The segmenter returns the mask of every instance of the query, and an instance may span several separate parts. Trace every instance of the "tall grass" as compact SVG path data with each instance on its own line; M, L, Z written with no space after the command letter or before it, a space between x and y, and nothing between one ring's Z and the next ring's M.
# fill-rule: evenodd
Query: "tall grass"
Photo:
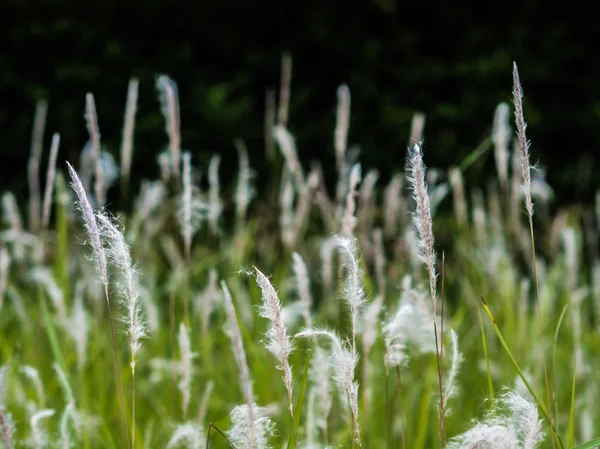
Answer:
M549 216L550 188L530 166L522 88L514 67L514 93L517 134L511 133L506 103L489 112L491 134L473 145L473 153L448 168L425 169L425 114L416 111L411 129L400 130L408 142L407 170L384 180L375 167L362 169L359 153L348 148L351 96L346 84L331 94L332 107L338 101L331 152L337 179L327 180L317 163L308 171L290 122L289 105L293 100L291 57L282 59L280 95L268 88L264 140L273 178L265 192L255 190L252 165L258 151L237 138L238 178L233 189L220 185L219 173L233 168L217 154L204 166L201 158L181 150L179 95L185 95L167 75L158 76L156 85L165 120L165 151L158 158L161 179L145 180L134 201L129 201L135 119L146 112L137 108L137 80L129 84L119 171L110 164L110 149L102 148L93 95L87 94L85 113L90 140L82 154L81 172L57 164L58 134L53 137L44 198L38 184L44 145L43 125L44 101L39 104L29 164L30 200L24 208L9 191L2 194L4 226L0 232L0 447L169 448L234 447L238 449L358 447L363 448L548 448L552 446L586 449L599 446L600 416L597 406L600 297L597 245L586 252L578 242L597 242L600 225L600 201L584 209L566 206ZM482 188L470 184L469 171L490 159L499 177ZM119 195L126 199L117 211L109 198ZM73 192L65 188L65 167L73 183ZM546 364L547 341L552 343L552 363ZM206 189L197 184L198 173L208 180Z

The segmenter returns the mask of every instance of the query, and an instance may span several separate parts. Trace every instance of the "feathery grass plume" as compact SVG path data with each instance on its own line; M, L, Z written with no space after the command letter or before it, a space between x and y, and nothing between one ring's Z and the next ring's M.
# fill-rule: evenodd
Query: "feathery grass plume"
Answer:
M141 315L141 311L136 268L131 259L130 248L125 239L123 233L109 217L102 213L98 213L97 218L100 228L100 233L104 242L105 253L108 259L120 272L124 282L117 285L125 311L123 321L127 327L127 334L129 338L131 357L130 364L133 376L135 376L136 355L141 346L141 340L146 337L146 326Z
M218 290L218 272L212 268L209 271L209 277L207 285L201 294L197 295L195 298L195 303L196 309L201 315L201 334L203 339L207 338L211 315L219 301L221 296Z
M188 330L182 321L179 328L178 341L181 358L181 377L178 385L182 398L182 410L184 418L187 417L187 412L191 396L192 366L192 362L196 355L191 349L191 344Z
M32 232L38 231L40 225L41 199L39 172L43 148L43 140L47 116L48 102L44 99L36 101L36 106L32 131L30 155L28 162L28 183L30 196L29 207L29 230Z
M356 366L358 362L358 353L341 340L341 339L335 332L324 329L307 329L295 335L298 337L325 337L329 339L331 343L330 365L333 375L333 379L343 396L342 401L348 400L352 414L353 430L353 437L352 442L356 441L361 449L362 447L358 417L359 410L358 405L358 382L354 381Z
M375 210L375 202L374 193L377 182L379 178L379 172L375 169L371 169L366 175L360 187L358 195L357 221L358 221L361 231L368 232L371 230Z
M43 386L37 369L31 366L27 365L23 365L20 369L24 376L30 380L34 387L38 400L38 404L41 409L46 408L46 398Z
M425 123L426 117L424 113L420 112L415 112L412 117L411 124L411 128L408 146L411 147L417 143L423 141L423 134Z
M2 197L3 214L6 222L8 223L10 231L13 236L12 241L13 239L12 250L14 259L21 262L25 256L25 249L23 235L24 237L24 230L21 216L14 195L9 192L5 192Z
M294 220L293 206L294 198L294 188L291 174L286 167L284 167L280 184L279 201L280 214L279 215L279 222L282 242L288 247L293 246L294 236L293 228Z
M44 193L43 206L42 225L44 230L47 230L49 224L51 204L56 172L56 164L60 140L60 136L58 133L54 133L52 138L50 156L48 164L45 189Z
M100 138L100 133L98 123L94 97L92 93L86 93L86 111L85 116L87 128L90 138L91 146L95 168L95 181L94 190L98 207L104 207L105 201L104 172L102 168Z
M159 100L161 104L161 110L165 120L166 130L169 140L169 150L171 158L171 168L175 183L178 189L180 177L180 161L181 147L180 124L180 111L177 84L166 75L160 75L156 81L156 87L159 93Z
M349 89L347 85L343 84L337 88L337 97L338 101L336 115L336 124L334 134L334 145L336 161L336 165L338 172L338 177L344 173L345 155L347 148L348 134L350 122L350 115L351 97Z
M78 412L75 406L75 399L69 382L65 373L56 362L53 367L63 391L65 401L68 405L61 419L61 437L63 434L63 426L68 426L66 421L70 420L79 438L81 438L81 431L82 423Z
M310 329L312 326L312 318L311 314L312 302L312 297L310 289L310 280L306 266L303 259L297 252L292 253L293 259L293 269L296 281L298 296L302 305L302 311L306 326Z
M344 265L346 269L346 277L344 289L344 300L350 310L351 320L352 346L352 350L356 351L355 345L359 312L366 302L365 294L362 279L362 270L360 256L355 238L338 237L337 241L338 247L344 259Z
M5 405L5 387L8 375L8 370L6 366L2 366L0 369L0 437L5 449L14 449L14 441L13 437L15 432L15 428L13 420Z
M237 182L235 194L236 214L236 226L241 229L245 224L248 206L254 195L254 191L252 185L251 185L254 174L250 167L248 153L245 143L240 139L235 139L234 144L238 153L238 161L239 165Z
M349 185L345 200L345 204L343 214L341 220L341 235L347 238L351 237L356 223L355 213L356 209L356 198L358 185L361 181L361 165L357 163L352 166L349 177Z
M94 259L97 265L99 271L102 284L104 288L104 293L107 305L109 322L115 360L115 378L119 388L119 394L123 419L127 447L130 448L127 421L122 383L120 379L120 367L114 327L110 302L108 281L107 262L106 257L96 216L90 204L84 188L77 174L71 165L67 162L68 169L72 182L72 186L77 196L77 205L81 211L84 223L94 255Z
M75 418L76 411L73 403L68 403L62 415L60 423L60 439L59 446L63 449L69 449L73 447L73 444L71 440L71 433L69 429L69 421L73 421Z
M464 227L468 223L467 212L467 207L462 173L458 167L451 167L449 170L450 183L452 188L454 209L455 216L457 223L460 227Z
M289 410L293 421L294 415L293 411L292 378L292 369L289 363L289 356L293 350L293 346L292 342L288 336L282 319L281 306L277 293L269 280L258 268L254 267L256 275L256 281L262 293L262 299L263 303L259 308L259 315L271 321L271 326L267 332L266 348L275 356L279 363L277 368L283 372L283 377L287 392L289 404Z
M595 316L596 320L595 322L598 329L600 329L600 262L597 258L593 263L591 276L592 282ZM1 294L0 296L0 302L1 300Z
M399 301L399 307L397 311L382 327L386 349L385 360L386 370L395 367L404 367L408 362L408 351L409 345L421 353L434 353L436 349L435 342L431 334L431 311L427 305L426 295L418 289L412 287L410 276L405 276L402 282L402 291Z
M522 188L525 198L525 204L528 215L533 271L535 286L539 328L542 347L541 353L543 365L546 390L546 397L548 410L551 410L551 398L552 394L547 369L544 345L543 329L539 288L534 234L533 229L533 205L531 197L531 169L529 161L529 147L530 143L527 139L526 134L526 125L524 117L522 100L523 92L516 63L513 63L513 98L515 109L515 120L519 142L518 145L521 162L522 184ZM552 413L549 416L549 424L551 428L555 428L552 421ZM553 437L552 442L553 447L556 445Z
M128 180L130 176L132 160L135 122L138 100L138 95L139 79L134 77L129 80L126 100L121 143L121 175L124 179Z
M249 423L248 426L248 449L256 449L256 434L254 408L254 398L253 389L242 338L238 323L232 298L225 282L221 280L221 285L224 295L224 301L229 327L229 335L232 344L232 348L238 369L239 375L240 386L247 404L247 411Z
M450 412L450 410L447 406L449 399L457 394L457 389L456 382L460 366L463 360L463 355L459 352L458 343L458 338L457 333L453 330L450 331L452 346L452 353L451 364L445 384L445 389L443 395L444 411L447 416Z
M69 333L75 344L77 359L77 366L80 373L84 366L87 355L87 350L90 327L88 320L88 316L83 301L83 291L84 285L81 281L77 283L75 290L75 296L68 327Z
M10 267L11 261L9 254L7 250L4 246L0 246L0 312L2 309L5 294L8 284L9 271Z
M326 292L330 292L333 286L334 260L334 255L338 245L336 236L333 236L322 240L319 246L319 251L321 262L321 277L324 288Z
M336 218L339 220L343 212L344 197L347 189L348 175L348 162L346 159L346 154L348 147L348 134L350 122L350 115L351 97L349 89L347 85L343 84L338 87L337 92L337 99L336 122L334 134L334 146L336 163L337 175L336 193L335 197L336 203Z
M32 448L37 449L42 449L47 448L49 443L49 439L46 430L41 427L41 421L48 418L53 416L56 412L52 409L43 409L33 414L30 421L31 436L30 434L31 444Z
M281 76L280 81L279 104L277 116L277 124L285 128L287 125L289 113L289 108L292 73L292 59L291 55L284 53L281 60Z
M276 92L274 88L267 88L265 92L265 116L264 120L265 126L264 132L265 144L265 155L268 161L272 161L275 157L275 144L272 131L276 123Z
M293 174L296 190L300 190L304 185L305 182L302 167L298 158L297 150L294 137L289 132L286 128L281 125L277 125L273 131L275 139L285 160L289 172Z
M508 168L509 152L508 148L510 140L511 132L509 121L510 112L509 105L504 102L500 102L496 108L493 122L492 139L494 146L495 161L501 188L505 189L508 177Z
M191 156L189 152L183 153L183 185L180 208L178 213L181 229L181 233L183 238L186 258L189 260L191 253L191 249L193 237L199 227L202 220L210 208L204 201L194 197L192 175Z
M385 237L396 237L398 230L398 226L401 212L403 208L403 200L402 193L404 178L404 174L395 174L384 190L384 210L383 215Z
M498 399L500 413L496 415L490 413L482 423L475 422L475 426L466 432L452 439L445 449L489 448L514 449L533 449L543 441L544 437L541 427L542 422L539 418L536 406L522 397L516 392L508 391Z
M515 108L515 121L517 129L518 140L518 147L521 163L522 186L521 189L525 196L525 205L530 220L533 215L533 205L531 197L531 168L529 160L529 151L530 143L527 139L526 134L526 130L527 126L524 118L522 98L523 98L523 93L516 64L515 62L513 65L513 79L514 83L513 94L513 100Z
M210 160L208 172L209 188L209 195L208 216L209 228L215 236L218 232L218 223L222 209L222 205L219 190L220 187L219 182L219 174L218 172L221 158L220 155L214 155Z
M159 153L157 157L157 162L159 166L161 174L161 181L166 185L169 183L172 175L172 167L171 156L168 151L164 151Z
M409 169L408 180L411 186L413 193L413 197L416 203L416 210L413 215L413 219L418 235L418 240L420 252L420 260L426 265L429 277L430 291L434 315L436 310L437 300L437 291L436 256L434 248L434 239L430 207L430 199L427 190L427 186L425 182L425 166L423 161L422 144L418 141L413 147L409 149Z
M203 449L205 442L205 437L202 428L196 424L191 422L187 422L177 426L167 445L167 449L183 448L190 449Z
M317 395L318 395L320 412L315 421L316 425L322 430L324 440L328 441L328 421L332 406L331 387L330 383L331 369L325 350L318 345L315 345L315 349L310 361L309 378Z
M250 449L254 448L259 449L270 449L269 438L273 436L275 432L275 425L271 419L265 415L266 409L253 404L252 411L245 405L238 405L231 410L230 415L232 426L228 433L228 438L234 445L236 449ZM253 447L250 433L251 428L255 428L255 444Z
M293 243L295 244L302 236L307 226L310 212L314 199L314 195L320 183L320 175L318 167L313 166L308 175L306 182L300 189L293 220Z
M375 228L372 233L372 241L374 252L374 261L375 277L377 282L378 296L385 297L386 287L386 259L383 241L383 233L381 228Z
M199 408L197 422L205 422L210 401L214 388L214 381L208 381L205 386L203 394L201 400Z

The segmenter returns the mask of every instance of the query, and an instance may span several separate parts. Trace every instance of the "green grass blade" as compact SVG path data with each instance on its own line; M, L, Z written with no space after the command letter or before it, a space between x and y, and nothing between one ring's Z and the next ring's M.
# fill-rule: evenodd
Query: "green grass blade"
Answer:
M481 312L479 307L477 307L478 315L480 324L480 328L483 348L486 365L487 376L488 380L488 386L490 403L492 411L494 408L494 389L491 374L490 364L488 355L486 339L485 330L483 323L483 318L482 320Z
M551 422L548 411L544 403L535 392L523 372L508 346L503 336L491 311L483 297L481 297L482 304L486 312L492 323L499 340L503 348L511 361L519 376L523 381L526 387L532 396L535 402L545 419L547 419L549 423ZM551 424L551 428L554 437L560 448L564 449L564 445L560 437L555 428Z
M311 337L309 344L303 377L301 389L298 397L296 407L294 413L294 418L293 429L288 440L287 449L294 449L297 444L297 433L300 423L305 395L307 385L308 373L310 364L312 343L312 339Z
M572 381L571 400L569 421L568 446L571 447L574 445L575 423L575 392L576 388L577 366L576 355L574 352L573 357L573 374Z
M572 447L572 449L591 449L600 446L600 437L599 437L577 446Z

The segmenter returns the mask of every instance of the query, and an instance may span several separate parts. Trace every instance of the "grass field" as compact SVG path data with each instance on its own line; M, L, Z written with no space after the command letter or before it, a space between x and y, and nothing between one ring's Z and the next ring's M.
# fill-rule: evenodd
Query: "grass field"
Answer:
M157 87L165 118L167 148L158 158L161 178L145 182L133 196L129 184L137 99L137 81L130 82L119 165L102 148L93 95L86 97L86 121L90 137L77 164L55 167L61 139L55 133L48 158L42 150L46 104L38 104L28 173L30 189L28 204L19 204L9 191L2 196L4 227L0 234L0 447L69 448L344 448L600 448L599 382L600 324L600 195L597 207L569 206L555 210L551 188L530 165L521 87L515 65L512 105L501 104L490 118L492 132L468 158L449 168L426 170L426 137L423 151L424 115L416 114L408 137L406 171L381 184L377 169L363 170L359 154L347 145L351 92L340 86L333 149L337 179L326 181L318 163L303 168L288 122L289 76L284 76L277 108L266 112L267 150L272 173L266 191L255 191L252 158L263 158L262 149L248 149L237 139L238 164L214 156L207 167L194 166L194 155L181 149L177 87L166 75L157 78ZM485 187L465 184L474 161L494 157L496 170ZM238 170L236 184L220 186L219 173ZM40 174L43 159L49 170ZM269 153L271 142L280 152Z

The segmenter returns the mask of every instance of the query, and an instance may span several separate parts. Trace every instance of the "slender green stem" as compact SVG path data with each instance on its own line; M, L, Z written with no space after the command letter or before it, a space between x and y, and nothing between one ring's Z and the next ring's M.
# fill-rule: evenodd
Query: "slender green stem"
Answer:
M485 330L480 309L481 308L477 307L478 314L480 326L481 335L482 339L482 343L486 365L486 370L487 374L488 384L489 397L491 405L491 409L494 409L495 396L493 383L491 373L490 363L487 348L487 344L486 339Z
M127 419L123 387L121 379L120 365L118 357L118 352L114 327L108 291L108 287L105 283L105 293L107 304L109 319L112 342L115 360L116 380L118 384L121 408L126 440L128 449L131 449Z
M497 336L502 346L512 363L519 376L523 381L526 387L532 396L535 402L542 414L549 422L554 438L561 449L564 449L564 445L555 427L545 404L536 393L517 362L509 348L502 334L492 313L483 297L481 297L482 304L486 312L492 323Z
M549 382L546 359L545 352L545 348L543 332L543 327L541 311L541 303L537 270L535 243L533 228L532 216L529 214L529 226L530 230L533 267L537 309L540 336L541 350L545 381L548 410L551 410L552 406L551 395L551 387ZM548 417L551 428L554 428L552 415L550 412ZM555 447L554 440L552 442L553 448Z

